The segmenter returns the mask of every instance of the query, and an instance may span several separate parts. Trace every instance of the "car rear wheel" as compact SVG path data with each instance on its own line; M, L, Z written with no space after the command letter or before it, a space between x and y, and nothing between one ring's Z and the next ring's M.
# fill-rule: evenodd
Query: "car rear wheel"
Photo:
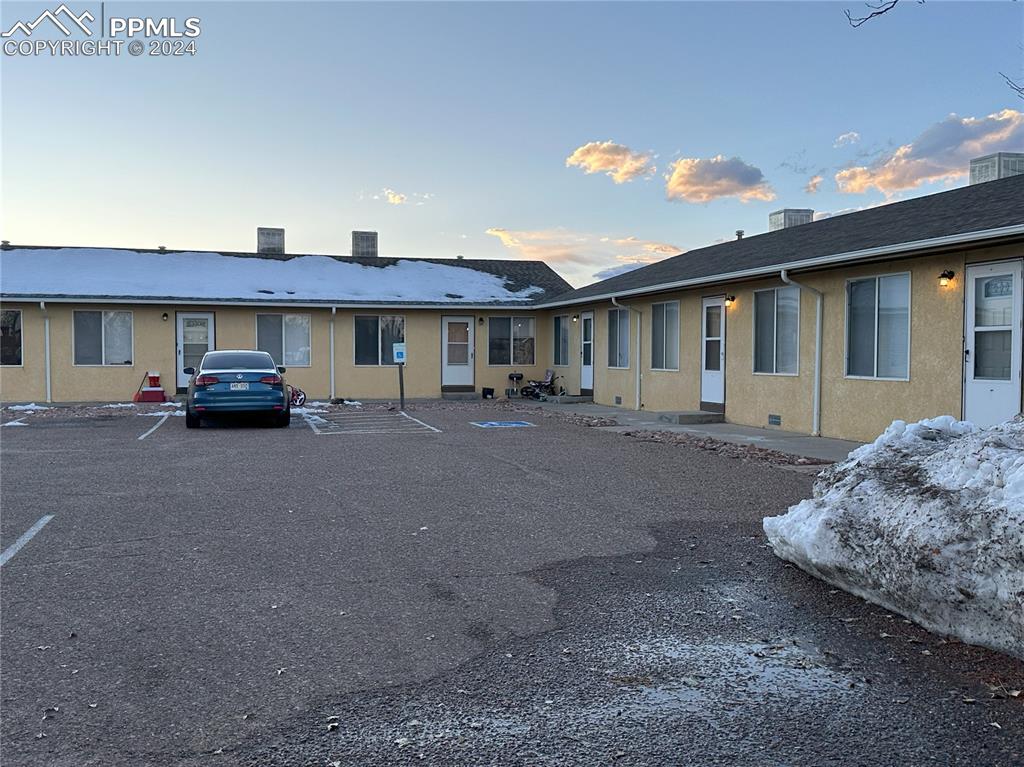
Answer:
M273 417L272 424L275 428L287 428L290 424L290 409L280 414Z
M186 408L185 417L185 422L186 428L191 429L200 428L201 424L201 419L196 415L194 415Z

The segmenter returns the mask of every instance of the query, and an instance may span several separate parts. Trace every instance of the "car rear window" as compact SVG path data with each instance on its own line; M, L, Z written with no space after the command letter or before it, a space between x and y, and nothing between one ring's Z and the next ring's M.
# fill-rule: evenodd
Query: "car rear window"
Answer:
M206 354L200 367L204 370L242 370L249 369L272 370L276 367L270 354L259 352L214 352Z

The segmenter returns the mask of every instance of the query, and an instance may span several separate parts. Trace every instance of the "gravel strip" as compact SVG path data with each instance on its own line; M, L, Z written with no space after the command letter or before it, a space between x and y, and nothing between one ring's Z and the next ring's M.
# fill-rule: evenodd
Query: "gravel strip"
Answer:
M765 448L728 442L709 437L677 432L636 430L623 432L623 435L640 441L661 443L710 451L729 458L775 465L803 466L808 465L830 465L831 461L815 458L792 455Z

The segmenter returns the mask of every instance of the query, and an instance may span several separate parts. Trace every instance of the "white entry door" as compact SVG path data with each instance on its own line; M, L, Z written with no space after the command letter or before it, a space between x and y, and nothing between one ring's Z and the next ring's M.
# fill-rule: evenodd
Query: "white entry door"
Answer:
M593 355L594 331L594 312L585 312L580 315L581 331L581 375L580 384L581 394L593 395L594 377L594 360Z
M470 316L442 316L442 386L472 388L474 384L474 318Z
M215 322L213 313L190 313L178 312L177 316L176 355L176 387L181 388L187 387L190 376L182 371L187 367L198 367L204 354L215 348Z
M720 297L702 299L702 325L701 408L719 412L724 410L725 393L724 384L725 350L725 320L724 299Z
M966 267L966 278L964 376L964 419L983 427L994 425L1013 417L1021 411L1021 387L1022 260Z

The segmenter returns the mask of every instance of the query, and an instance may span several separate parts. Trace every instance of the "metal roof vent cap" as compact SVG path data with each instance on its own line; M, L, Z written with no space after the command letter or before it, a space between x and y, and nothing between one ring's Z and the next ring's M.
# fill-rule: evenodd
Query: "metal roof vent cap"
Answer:
M737 229L735 233L736 235L736 239L738 240L743 239L745 232L745 231L741 229Z

